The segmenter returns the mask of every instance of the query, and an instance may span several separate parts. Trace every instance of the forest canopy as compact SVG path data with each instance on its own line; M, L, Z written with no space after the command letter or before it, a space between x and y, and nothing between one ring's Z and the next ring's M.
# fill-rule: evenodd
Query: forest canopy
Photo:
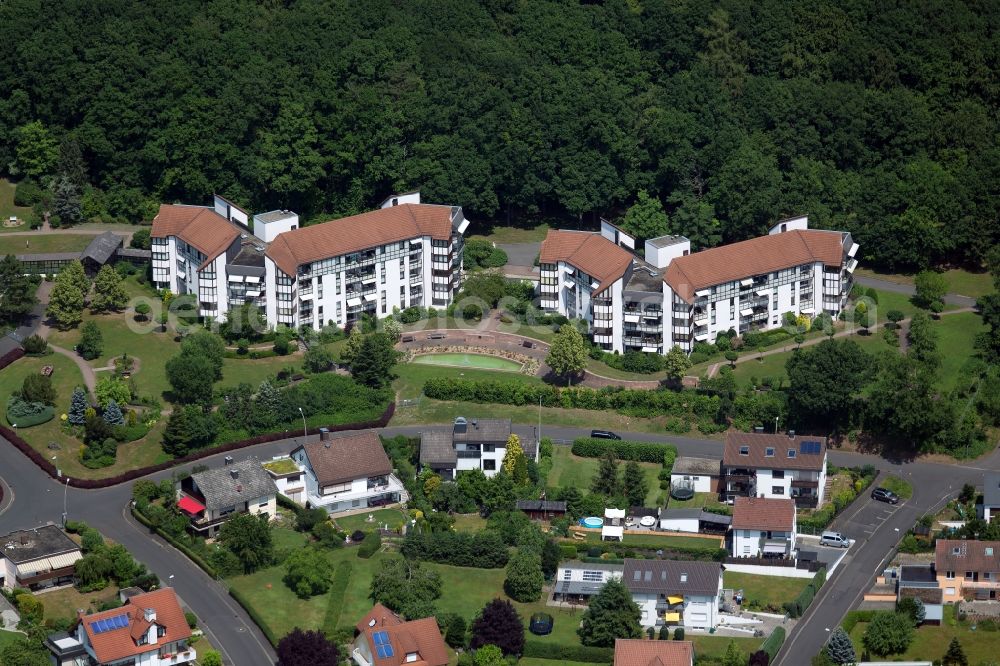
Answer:
M291 207L313 221L368 210L390 192L419 188L427 201L462 205L473 220L592 225L597 215L620 217L643 191L663 203L671 232L687 234L698 247L756 236L778 217L808 212L813 227L851 230L869 261L891 269L915 269L943 263L980 262L983 249L1000 242L997 217L1000 158L997 123L1000 4L986 0L884 3L872 0L744 1L611 0L591 3L548 0L271 1L245 0L12 0L0 4L0 33L6 46L0 65L0 171L61 188L79 187L85 220L98 215L148 220L159 202L205 203L214 191L256 210Z

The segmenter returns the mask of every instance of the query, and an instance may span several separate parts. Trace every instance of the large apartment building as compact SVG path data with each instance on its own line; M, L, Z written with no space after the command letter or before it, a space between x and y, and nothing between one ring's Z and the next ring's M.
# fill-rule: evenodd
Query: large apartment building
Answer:
M366 314L378 317L391 313L395 307L447 307L460 287L463 247L462 235L469 224L458 206L421 204L419 191L389 197L378 210L301 228L296 213L281 210L253 215L251 228L249 214L217 194L212 207L162 204L152 226L152 262L154 286L175 294L197 294L200 316L221 321L228 310L251 302L261 309L270 325L309 326L318 329L330 322L347 327Z
M858 246L847 232L808 229L808 218L804 216L780 221L764 236L691 254L691 241L681 236L665 236L645 241L644 259L635 254L636 239L603 219L600 232L551 230L542 245L540 255L540 305L544 309L587 321L595 343L607 351L639 351L665 353L676 345L689 353L696 342L713 343L719 333L732 329L740 333L781 327L784 312L813 316L823 311L835 316L844 308L852 285Z

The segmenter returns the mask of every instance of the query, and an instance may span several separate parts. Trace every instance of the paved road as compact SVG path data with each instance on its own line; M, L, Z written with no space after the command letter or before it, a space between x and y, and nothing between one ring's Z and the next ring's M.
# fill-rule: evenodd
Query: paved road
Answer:
M498 243L497 246L508 254L508 265L515 266L530 267L534 265L534 262L540 251L540 242L529 242L525 243Z
M902 284L877 278L870 277L856 276L855 282L862 285L885 291L913 296L915 293L915 289L913 285L907 284ZM977 299L963 295L950 293L945 295L943 299L946 304L956 305L966 307L974 307Z

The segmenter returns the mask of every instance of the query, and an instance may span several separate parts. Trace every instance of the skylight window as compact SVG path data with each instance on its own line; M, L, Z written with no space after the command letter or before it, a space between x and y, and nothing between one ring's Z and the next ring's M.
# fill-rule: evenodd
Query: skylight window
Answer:
M775 449L772 447L767 447L765 450L765 457L774 457L775 453Z
M749 454L749 446L741 446L739 450L739 455L744 456L748 456Z

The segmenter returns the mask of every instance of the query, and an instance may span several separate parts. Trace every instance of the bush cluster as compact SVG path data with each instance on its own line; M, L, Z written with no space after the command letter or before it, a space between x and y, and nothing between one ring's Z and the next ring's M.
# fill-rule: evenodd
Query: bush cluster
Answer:
M760 648L769 655L771 663L784 643L786 633L784 627L777 626L762 644Z
M628 440L613 440L590 438L575 438L572 448L572 454L582 457L598 458L604 456L608 450L613 451L616 458L620 460L666 464L668 457L671 469L677 453L676 447L669 444Z
M54 417L54 407L38 402L28 402L15 395L11 395L8 399L6 407L6 417L8 422L20 428L30 427L47 422Z
M533 640L525 640L522 657L528 658L554 660L565 662L610 663L614 658L614 648L592 647Z
M820 531L828 527L835 517L854 501L860 493L864 492L871 484L877 475L877 470L870 465L863 468L849 468L841 470L850 473L853 483L852 487L842 490L833 497L833 501L820 510L816 511L810 516L799 520L799 529Z
M402 545L401 552L406 559L428 561L459 566L481 568L499 568L505 566L508 560L508 550L501 537L495 532L486 531L474 533L456 532L412 533L407 536Z
M825 582L826 576L825 568L819 570L809 584L805 586L796 599L792 601L783 603L783 606L790 617L795 618L801 617L814 599L815 595Z
M666 357L660 354L632 350L619 354L606 352L594 344L589 353L591 358L601 361L610 367L627 372L638 374L650 374L658 372L665 368Z

